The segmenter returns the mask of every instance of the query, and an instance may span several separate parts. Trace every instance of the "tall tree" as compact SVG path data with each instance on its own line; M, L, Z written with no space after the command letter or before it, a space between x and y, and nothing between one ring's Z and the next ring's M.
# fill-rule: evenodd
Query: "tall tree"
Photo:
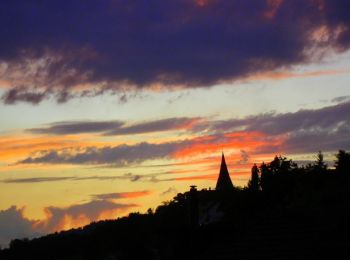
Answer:
M263 162L260 166L260 171L261 175L260 180L260 186L263 191L268 187L268 183L270 178L271 173L267 165Z
M327 170L327 165L324 161L324 157L321 151L319 151L316 157L316 161L315 165L318 170L323 171Z
M343 150L339 150L338 154L336 154L337 161L336 159L335 165L336 171L342 174L350 174L350 154Z
M251 170L251 178L248 183L248 188L253 191L258 191L259 189L259 184L260 180L259 175L259 170L256 164L255 163Z

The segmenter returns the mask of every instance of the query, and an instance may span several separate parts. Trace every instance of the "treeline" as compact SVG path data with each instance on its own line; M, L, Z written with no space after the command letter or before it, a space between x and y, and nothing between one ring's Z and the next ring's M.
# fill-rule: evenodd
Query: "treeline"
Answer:
M26 239L16 239L12 241L9 249L0 250L0 259L110 259L241 259L295 259L299 256L312 255L302 259L319 259L325 256L332 257L349 248L350 190L350 153L341 150L337 153L334 166L330 167L325 163L322 152L318 153L314 162L306 165L299 165L295 162L282 156L276 156L272 161L253 166L249 183L245 188L236 187L230 192L218 192L214 190L202 190L197 192L199 219L207 214L209 221L205 224L194 227L190 220L193 209L190 192L180 193L171 200L144 214L134 213L120 219L96 222L81 228L56 233L30 240ZM224 251L225 257L220 258Z
M343 150L339 150L339 151L336 155L336 160L334 163L334 168L330 169L328 167L324 160L324 157L321 151L317 153L315 162L300 166L292 160L285 157L279 156L275 156L274 160L268 163L263 163L258 167L255 163L252 168L251 173L251 178L248 183L248 188L255 191L262 190L268 190L274 187L271 181L273 176L294 175L303 174L307 174L311 175L316 174L334 173L344 177L350 177L350 154Z
M251 176L246 189L259 194L259 198L263 197L268 204L277 203L280 207L287 206L303 205L312 209L324 206L328 201L333 200L337 204L345 199L349 199L349 194L346 190L350 190L350 153L343 150L339 150L335 157L337 157L332 167L329 167L325 161L321 151L315 157L315 161L311 163L300 165L292 160L282 156L276 156L271 162L267 163L263 162L259 165L254 164L251 170Z

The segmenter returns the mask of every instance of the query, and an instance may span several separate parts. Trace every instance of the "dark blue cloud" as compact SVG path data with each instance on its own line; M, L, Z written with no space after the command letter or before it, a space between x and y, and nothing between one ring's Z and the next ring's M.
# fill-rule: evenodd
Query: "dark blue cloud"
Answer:
M34 230L33 226L36 222L36 221L28 219L24 216L24 208L19 208L15 206L12 206L4 210L0 210L0 247L7 247L12 239L18 238L22 239L23 238L30 238L42 235L42 233L37 230Z
M165 88L179 85L186 87L204 87L220 82L240 78L253 73L308 62L311 54L307 51L331 46L338 51L346 51L350 45L350 2L339 0L285 0L276 6L270 5L275 1L249 0L211 0L203 1L181 0L165 1L161 0L141 1L111 0L101 1L93 0L81 1L77 0L67 1L23 1L10 0L1 2L0 15L0 61L8 64L4 77L16 91L15 95L11 92L5 94L4 101L9 104L20 101L37 103L49 95L54 95L60 103L73 96L72 89L81 84L90 84L95 89L88 89L83 95L90 91L95 94L100 94L107 90L118 91L126 85L132 85L137 88L146 88L155 83L161 83ZM322 26L326 26L329 38L320 42L311 37L312 33ZM29 71L27 64L42 64L29 73L14 77L14 71Z
M318 109L306 109L288 113L272 113L260 114L239 119L232 119L208 122L197 125L194 129L194 131L205 131L218 134L218 133L234 131L255 131L262 132L268 135L273 136L290 133L312 133L327 132L332 133L339 132L347 132L350 128L350 120L349 116L350 110L350 102L344 102L339 104Z
M109 131L121 127L124 123L120 121L71 121L67 122L59 122L50 124L48 127L27 129L27 131L38 134L43 134L64 135L70 134L91 133L95 133Z
M197 131L206 131L215 134L226 132L239 131L257 131L266 134L267 138L282 138L283 142L276 146L269 144L262 146L255 150L256 153L263 153L281 151L289 153L302 153L322 151L335 151L339 149L350 150L350 119L348 115L350 114L350 102L343 102L338 104L318 109L310 109L300 110L296 112L280 114L274 113L261 114L240 119L223 120L204 124L197 126ZM340 98L341 102L344 99Z
M164 131L182 130L186 129L190 129L196 124L200 121L200 118L193 118L181 117L179 118L168 118L150 121L147 121L131 125L113 129L104 133L106 135L128 135L135 134L152 133Z
M25 164L103 164L108 165L123 166L161 158L166 158L170 156L179 149L186 147L190 144L190 141L180 141L178 142L171 142L158 144L154 144L145 142L133 145L127 145L125 144L112 147L105 147L101 148L93 147L89 147L80 151L73 151L69 149L63 150L49 150L40 152L35 156L31 156L19 162Z
M129 125L122 121L114 120L116 121L78 121L58 122L49 124L47 127L27 129L26 131L37 134L66 135L70 134L91 133L100 133L107 136L110 135L124 135L135 134L152 133L164 131L191 129L194 125L200 121L200 118L193 118L181 117L179 118L169 118L150 121L146 121L133 124Z

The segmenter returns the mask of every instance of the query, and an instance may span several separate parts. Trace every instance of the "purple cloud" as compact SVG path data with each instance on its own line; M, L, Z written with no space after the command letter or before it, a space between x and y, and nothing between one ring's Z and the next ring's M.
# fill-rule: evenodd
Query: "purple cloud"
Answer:
M239 130L248 131L258 131L270 135L278 135L293 132L312 132L316 133L322 131L332 132L333 131L345 131L350 125L350 119L348 115L350 112L350 102L346 102L318 109L306 109L288 113L269 113L250 116L240 119L232 119L210 122L205 123L201 125L197 125L194 129L198 131L206 130L215 133L235 131Z
M125 144L113 147L105 147L101 148L93 147L89 147L83 150L79 149L81 151L67 149L61 150L55 150L41 151L38 155L29 157L19 162L23 164L67 164L108 164L120 166L123 166L135 163L140 163L147 160L162 158L166 158L182 147L189 145L190 141L181 141L177 142L171 142L159 144L153 144L144 142L134 145L127 145Z
M107 91L124 93L125 89L143 89L161 85L165 88L181 87L186 88L211 86L217 83L234 80L257 73L294 65L307 63L315 58L314 54L330 48L338 52L343 52L349 49L350 43L350 2L341 0L327 0L319 1L309 0L281 1L279 5L273 5L271 1L247 1L239 0L231 1L219 0L202 2L194 0L176 0L172 1L152 0L152 2L112 0L103 1L89 0L82 5L80 1L60 1L56 0L44 2L11 0L3 2L0 12L0 35L3 36L0 45L1 80L7 82L9 90L3 95L3 101L9 105L19 101L38 103L52 94L58 102L64 102L71 97L78 96L98 95Z
M59 122L53 123L46 127L27 129L26 131L36 134L67 135L69 134L92 133L100 133L107 136L110 135L118 135L139 134L156 132L186 129L190 129L191 128L200 121L200 118L192 118L183 117L179 118L169 118L156 120L137 123L129 125L125 122L116 120L114 121L79 121Z
M0 210L0 245L6 247L7 247L9 243L12 239L19 238L31 238L36 236L43 235L32 227L37 222L32 220L27 219L23 214L24 208L17 208L16 206L12 206L5 210Z
M100 122L92 121L94 122L86 121L80 121L74 122L64 122L52 123L49 127L43 128L37 128L27 129L29 132L37 134L47 134L62 135L71 134L90 133L103 132L107 131L111 131L111 129L115 129L121 127L124 123L120 121L98 121Z

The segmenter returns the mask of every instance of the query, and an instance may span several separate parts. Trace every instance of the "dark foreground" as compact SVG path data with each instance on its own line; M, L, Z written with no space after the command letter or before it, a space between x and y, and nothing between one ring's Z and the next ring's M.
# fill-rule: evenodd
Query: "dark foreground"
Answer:
M316 163L304 167L300 167L286 158L278 157L268 164L262 164L259 168L253 167L251 180L247 188L241 189L235 188L230 191L193 190L176 196L172 201L158 207L154 213L151 209L147 214L133 213L126 217L115 220L93 223L83 228L52 234L32 240L13 240L9 249L0 250L0 259L104 259L109 260L118 259L348 259L350 246L350 153L339 151L334 169L328 169L319 153Z

